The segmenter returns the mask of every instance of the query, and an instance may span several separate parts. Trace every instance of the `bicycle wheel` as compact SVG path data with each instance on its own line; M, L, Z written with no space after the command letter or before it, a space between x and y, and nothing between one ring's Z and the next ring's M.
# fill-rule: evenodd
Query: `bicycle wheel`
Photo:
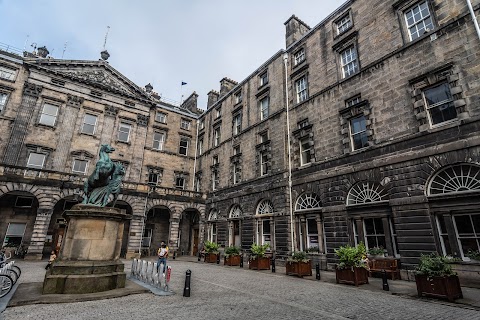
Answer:
M14 284L14 283L11 277L9 276L4 274L0 274L0 298L1 298L8 294L12 288Z
M8 275L13 281L13 283L14 285L17 281L19 277L18 273L15 270L11 269L7 269Z
M17 274L19 278L21 275L21 271L20 267L16 266L17 265L12 265L11 267Z

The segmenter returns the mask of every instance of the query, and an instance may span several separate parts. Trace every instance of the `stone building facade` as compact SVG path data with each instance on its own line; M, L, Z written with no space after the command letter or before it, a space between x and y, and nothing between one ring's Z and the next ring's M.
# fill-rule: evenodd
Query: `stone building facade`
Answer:
M240 83L226 78L222 80L220 92L210 91L207 111L200 117L197 179L201 180L202 190L208 192L207 200L205 237L226 246L236 244L248 251L252 243L269 243L277 256L284 257L293 250L314 250L330 264L335 262L334 249L346 244L366 243L367 247L383 247L387 255L400 258L403 267L416 264L421 254L433 252L451 255L469 262L468 251L480 251L480 147L480 65L479 61L480 41L466 1L422 0L368 1L352 0L347 2L313 28L293 15L286 23L286 49L278 52ZM480 0L472 3L477 20L480 13Z
M66 222L62 216L62 212L82 200L83 182L86 176L93 172L101 145L109 144L116 149L111 155L112 160L122 163L126 169L122 191L116 206L126 211L130 219L125 225L122 255L128 257L138 255L141 247L145 255L156 251L162 241L169 241L172 249L194 254L203 234L200 222L204 214L205 195L192 191L196 136L196 120L201 112L196 106L197 94L193 93L180 107L165 102L153 91L151 84L141 89L104 61L55 60L49 57L46 48L40 48L33 54L27 52L24 56L0 50L0 152L2 159L0 169L0 236L3 246L10 248L22 247L28 250L27 258L38 258L54 249L59 249L65 232Z

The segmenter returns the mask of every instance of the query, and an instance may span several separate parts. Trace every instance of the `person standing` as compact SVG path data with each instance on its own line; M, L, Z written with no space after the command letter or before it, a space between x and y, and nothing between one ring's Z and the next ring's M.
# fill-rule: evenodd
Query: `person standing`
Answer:
M45 268L46 270L50 269L52 264L56 259L57 258L56 251L51 251L51 253L47 266Z
M159 272L160 268L160 266L163 262L163 270L162 272L164 276L167 264L168 252L168 248L165 243L165 242L162 241L160 248L158 250L158 255L157 272Z

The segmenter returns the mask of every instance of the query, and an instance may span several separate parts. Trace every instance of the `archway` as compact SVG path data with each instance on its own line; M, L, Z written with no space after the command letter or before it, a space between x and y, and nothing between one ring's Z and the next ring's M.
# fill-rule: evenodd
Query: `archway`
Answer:
M179 250L182 254L193 255L197 255L198 251L199 239L199 227L200 213L195 209L186 209L182 214L179 229Z
M5 247L8 252L15 253L15 251L21 255L23 254L30 244L38 208L39 204L38 199L31 193L23 191L11 191L0 197L0 235L1 247Z
M72 206L79 203L83 200L77 195L71 195L61 199L55 204L47 232L45 243L43 250L43 254L47 255L53 250L59 252L65 236L66 232L67 223L63 216L63 212L72 208Z
M148 211L144 228L143 232L142 245L142 255L155 255L157 250L160 246L162 241L169 243L170 237L170 221L171 213L168 207L164 206L154 206Z

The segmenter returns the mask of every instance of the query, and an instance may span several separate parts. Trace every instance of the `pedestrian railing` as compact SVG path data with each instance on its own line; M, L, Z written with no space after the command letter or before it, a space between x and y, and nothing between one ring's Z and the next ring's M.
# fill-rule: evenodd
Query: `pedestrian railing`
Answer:
M171 273L171 267L165 267L167 273L160 272L160 266L155 262L147 261L139 259L133 259L131 270L131 277L136 279L144 283L152 286L156 288L162 289L167 292L169 288L170 277Z

